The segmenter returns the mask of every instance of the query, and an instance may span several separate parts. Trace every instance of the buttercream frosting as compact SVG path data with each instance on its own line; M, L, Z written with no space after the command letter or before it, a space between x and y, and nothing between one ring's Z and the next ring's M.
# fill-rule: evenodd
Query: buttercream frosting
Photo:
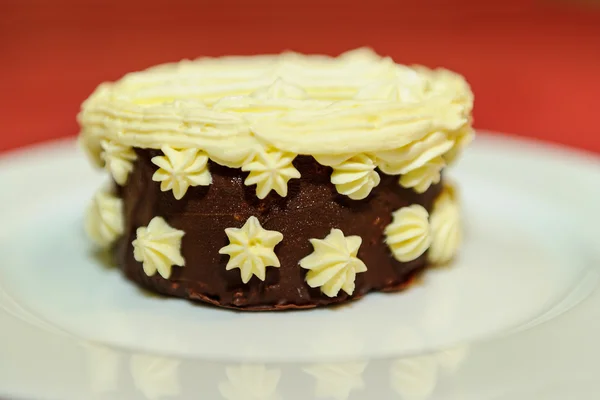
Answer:
M333 172L331 176L331 181L336 187L337 191L341 194L345 195L354 200L360 200L365 198L370 194L371 190L380 183L380 176L375 170L376 166L373 160L367 156L362 154L353 157L339 164L333 166Z
M161 217L154 217L147 227L141 227L136 230L137 238L133 241L134 257L136 261L143 263L143 270L147 276L153 276L157 272L165 279L169 279L174 265L181 267L185 266L185 261L181 253L181 242L185 233L172 227Z
M330 297L336 297L341 289L351 296L354 291L355 285L356 274L367 271L366 264L356 256L363 240L358 236L350 236L346 237L340 229L332 229L329 235L322 239L309 239L314 249L312 253L299 261L301 267L309 270L306 276L306 281L311 288L319 287L324 294Z
M422 205L415 204L413 205L401 208L393 213L393 219L390 225L387 226L384 231L386 237L386 241L394 257L401 262L408 262L416 259L424 253L429 247L431 243L431 237L429 219L429 215L426 209Z
M137 158L136 154L132 147L126 146L114 141L102 140L100 143L102 149L101 158L103 161L106 169L111 173L116 183L122 186L126 183L130 173L133 169L133 163Z
M456 161L463 150L465 148L473 141L475 137L475 133L472 127L469 124L464 127L455 133L453 137L454 143L453 147L447 152L443 156L444 160L450 165Z
M220 249L218 254L228 254L230 258L226 266L226 270L240 269L241 278L243 283L248 283L253 275L264 282L266 274L266 268L270 266L280 268L280 262L274 251L275 246L283 240L283 236L280 232L267 230L263 228L256 217L251 216L241 228L228 228L224 231L229 239L230 244Z
M85 219L85 229L89 238L98 245L102 247L108 247L123 234L124 229L123 212L123 201L105 188L103 188L96 193L87 211Z
M462 241L462 232L460 208L457 201L454 187L449 184L446 184L441 194L436 200L431 214L430 221L432 241L428 253L428 260L437 264L442 264L451 260L459 249Z
M418 140L396 149L377 153L377 157L380 159L379 168L384 172L392 175L405 174L415 170L437 159L453 148L454 142L446 133L439 131L430 134Z
M256 194L259 199L263 199L273 190L283 197L287 196L288 188L288 181L293 178L300 178L300 172L291 164L295 157L293 153L282 152L272 148L259 150L251 162L242 166L242 171L250 172L244 183L249 186L256 185Z
M208 156L203 152L193 148L182 150L178 150L168 146L163 146L161 149L164 155L153 157L151 161L160 168L153 175L152 179L157 182L161 182L161 190L164 192L172 190L174 196L177 200L182 199L190 186L211 185L212 179L207 167L208 160Z
M443 132L450 138L470 127L473 97L470 88L462 76L446 70L400 65L367 49L360 49L334 57L291 53L249 57L237 56L191 60L157 66L143 71L128 74L118 81L100 85L84 103L78 119L82 128L83 144L90 147L88 153L94 156L96 143L101 140L119 144L125 148L135 147L160 149L165 145L180 149L193 148L202 149L215 162L229 167L240 168L257 149L275 148L282 152L297 155L328 156L346 154L351 155L385 152L402 148L435 132ZM119 180L123 182L121 170Z
M400 176L399 181L400 185L406 188L413 188L418 193L423 193L433 184L439 183L441 179L441 172L446 164L442 157L436 157L423 165L408 172Z

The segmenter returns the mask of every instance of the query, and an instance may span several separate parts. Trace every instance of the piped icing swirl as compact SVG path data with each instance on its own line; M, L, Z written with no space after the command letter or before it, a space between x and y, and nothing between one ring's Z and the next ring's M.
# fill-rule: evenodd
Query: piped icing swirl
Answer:
M95 195L87 210L85 221L85 230L88 236L100 247L107 247L114 243L124 232L123 209L123 201L109 190L102 188Z
M430 219L432 241L428 253L428 260L433 263L440 264L449 262L456 254L461 245L463 233L460 208L457 199L456 189L454 185L447 183L441 195L436 199Z
M118 82L101 84L84 103L78 118L82 129L83 143L94 160L98 160L101 141L120 145L124 149L132 147L160 149L165 145L179 149L196 148L206 152L210 159L227 167L240 168L258 151L269 147L297 155L324 156L374 154L402 148L435 132L441 132L452 138L470 127L473 97L469 86L461 76L449 71L399 65L388 57L382 57L367 49L359 49L335 57L286 53L271 56L205 58L162 65L126 75ZM123 172L119 171L116 177L123 182Z

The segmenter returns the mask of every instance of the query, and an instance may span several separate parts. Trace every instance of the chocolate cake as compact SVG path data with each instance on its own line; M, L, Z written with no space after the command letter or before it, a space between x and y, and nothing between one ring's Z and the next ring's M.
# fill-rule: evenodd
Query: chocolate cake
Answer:
M471 117L473 95L462 76L446 70L404 66L364 48L335 57L289 53L274 55L207 58L162 65L127 75L115 83L103 83L84 103L78 118L81 126L80 140L92 163L107 170L112 181L94 196L85 222L88 235L99 246L111 249L126 278L155 292L242 310L278 310L321 306L357 299L372 291L396 291L405 288L412 278L430 265L450 262L458 251L462 238L458 200L453 186L443 178L443 169L455 160L473 136Z

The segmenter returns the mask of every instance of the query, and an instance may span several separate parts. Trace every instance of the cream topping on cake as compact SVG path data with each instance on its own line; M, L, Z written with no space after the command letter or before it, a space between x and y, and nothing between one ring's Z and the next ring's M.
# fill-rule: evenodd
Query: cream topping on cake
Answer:
M394 257L401 262L408 262L416 259L427 251L431 243L431 232L428 211L422 206L414 203L413 205L401 208L392 214L393 218L392 223L385 228L384 232L386 237L386 241Z
M460 209L456 197L455 188L450 184L446 184L442 193L436 200L431 214L430 221L432 238L432 242L428 252L428 261L439 264L447 263L454 257L460 246L462 241L462 225Z
M356 274L367 271L366 264L356 256L363 239L359 236L345 236L341 230L337 229L332 229L329 235L322 239L311 239L310 241L314 249L312 253L298 262L302 268L309 270L306 276L306 281L311 288L319 287L324 294L330 297L336 297L341 289L349 295L354 294Z
M441 171L447 165L442 157L436 157L418 168L409 171L401 176L399 180L400 185L406 188L413 188L416 193L423 193L433 184L439 183L441 179Z
M93 157L98 150L97 142L104 140L127 147L160 149L165 145L180 149L197 148L205 151L213 161L230 167L241 168L258 149L272 147L288 153L319 156L351 155L384 152L401 148L438 131L452 138L470 126L473 97L469 86L461 76L449 71L399 65L389 58L380 56L367 49L360 49L335 57L289 53L269 56L206 58L163 65L127 75L117 82L103 84L84 102L79 118L84 143Z
M127 181L129 175L133 169L133 163L137 158L136 154L132 147L121 144L115 141L101 140L100 145L102 152L100 156L104 163L105 169L109 171L113 177L114 180L120 185L124 185Z
M265 280L267 267L271 267L280 268L280 262L275 252L275 248L283 239L283 235L279 232L264 229L256 217L251 216L241 228L227 228L225 232L229 240L229 244L219 250L219 254L225 254L231 256L226 266L226 270L240 269L240 275L243 283L248 283L253 276L257 276L261 281Z
M85 220L85 229L88 236L91 239L98 245L102 247L108 247L113 243L122 235L124 230L123 211L123 201L106 188L102 188L95 195L87 210Z
M246 186L256 185L256 194L259 199L263 199L273 190L283 197L287 196L288 189L287 185L289 180L295 178L300 178L300 172L292 165L295 155L291 153L281 152L275 149L265 149L257 152L251 162L242 166L242 171L249 172L248 176L244 182Z
M204 152L193 149L180 150L174 149L169 146L162 146L163 156L159 156L153 157L151 161L160 168L153 175L152 179L157 182L161 182L161 190L165 192L172 189L174 197L178 200L182 199L190 186L206 186L211 184L212 178L207 167L208 157Z
M333 166L333 172L331 176L331 181L336 187L337 191L341 194L345 195L354 200L360 200L366 198L374 187L378 186L380 182L380 176L375 170L376 166L372 159L365 155L358 155L338 164Z
M141 227L137 229L136 238L132 243L134 250L134 256L135 260L143 264L143 270L147 276L153 276L157 272L165 279L169 279L171 275L173 266L176 265L181 267L185 266L185 260L182 255L181 250L181 243L185 232L172 227L161 217L154 217L147 227Z

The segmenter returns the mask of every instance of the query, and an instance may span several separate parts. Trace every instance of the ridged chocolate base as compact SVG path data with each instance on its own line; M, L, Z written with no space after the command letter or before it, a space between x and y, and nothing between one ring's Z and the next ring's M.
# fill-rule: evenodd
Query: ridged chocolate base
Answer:
M426 254L411 262L401 263L393 258L384 240L383 230L391 221L393 211L412 204L422 204L429 212L441 189L441 182L421 195L398 185L398 177L381 175L381 182L366 200L355 201L338 194L335 188L330 182L331 169L320 165L312 157L300 156L293 162L303 178L290 180L288 197L282 198L273 192L262 201L255 196L255 186L246 187L243 183L247 173L210 163L213 182L210 186L190 188L182 200L175 200L171 192L160 192L160 185L151 179L157 167L149 160L159 152L147 150L138 150L138 160L126 186L119 189L124 202L125 222L125 234L114 249L117 261L128 278L140 285L158 293L204 302L219 306L247 310L278 310L308 308L338 303L362 297L370 291L394 291L403 289L414 275L426 268ZM308 239L326 237L332 228L341 229L346 236L355 235L363 237L358 256L369 268L366 272L357 274L355 291L351 297L341 291L335 299L322 294L319 288L310 288L305 282L306 271L297 263L314 250ZM219 254L218 250L229 243L224 229L231 227L240 228L250 216L256 216L264 228L281 232L285 238L275 249L281 264L280 268L268 267L264 283L254 276L247 284L242 283L239 269L226 271L228 256ZM181 251L187 264L182 268L174 266L169 281L157 275L149 277L144 274L141 263L134 260L132 243L138 227L145 226L156 216L162 216L172 227L185 231Z

